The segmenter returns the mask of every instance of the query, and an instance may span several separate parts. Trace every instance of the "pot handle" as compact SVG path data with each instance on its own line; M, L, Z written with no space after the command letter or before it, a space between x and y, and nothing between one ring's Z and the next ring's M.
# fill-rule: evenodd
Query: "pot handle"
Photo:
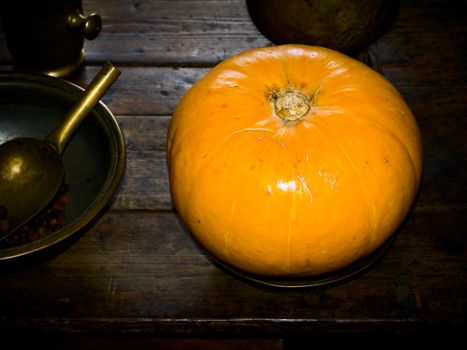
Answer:
M78 30L82 31L85 38L89 40L93 40L99 35L102 25L102 20L99 14L93 13L88 16L83 15L80 10L76 10L67 16L67 23L70 29L74 30Z

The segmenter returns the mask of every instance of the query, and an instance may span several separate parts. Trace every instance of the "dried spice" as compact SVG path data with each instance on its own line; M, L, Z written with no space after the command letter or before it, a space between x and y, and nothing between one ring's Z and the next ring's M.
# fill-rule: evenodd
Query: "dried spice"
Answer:
M69 185L63 184L58 193L47 207L42 211L17 230L10 236L3 240L0 244L3 247L11 247L35 241L47 235L60 229L65 226L67 221L66 217L65 208L71 201L69 194ZM8 213L7 208L0 206L0 235L7 232L10 228L10 224L8 220Z

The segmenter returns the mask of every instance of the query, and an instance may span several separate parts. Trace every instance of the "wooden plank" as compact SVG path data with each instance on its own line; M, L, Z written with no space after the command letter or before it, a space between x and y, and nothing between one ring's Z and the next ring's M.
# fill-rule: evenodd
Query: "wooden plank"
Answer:
M180 100L189 88L208 72L210 68L182 68L160 67L124 67L116 65L122 72L122 74L106 95L103 100L115 115L168 115L172 114ZM454 70L445 72L444 76L430 76L428 69L407 68L401 69L389 69L387 78L393 83L402 95L414 113L419 119L449 115L465 116L465 102L467 95L467 89L463 83L463 76L460 72L456 77ZM86 86L98 71L99 67L95 66L88 66L70 80L81 86Z
M118 121L126 140L127 148L127 164L125 175L114 199L112 207L122 209L126 208L135 209L164 210L170 210L172 206L170 196L168 174L166 158L166 135L170 117L118 117Z
M102 2L87 0L83 2L84 13L97 12L103 19L103 28L99 36L94 40L85 42L86 57L89 64L101 64L106 60L125 65L196 65L211 66L233 54L252 48L272 44L261 35L249 17L244 0L223 1L219 0L206 1L200 0L174 1L167 0L157 1L133 1L109 0ZM419 7L418 1L404 1L397 21L394 26L373 48L383 64L400 63L412 63L416 65L435 60L443 66L448 60L441 58L447 56L455 60L459 57L457 53L465 47L458 44L466 40L451 39L462 34L465 39L466 33L463 16L465 5L461 0L430 1ZM12 62L5 41L0 41L0 62ZM0 27L0 40L4 35ZM440 49L444 55L437 55Z
M115 115L168 115L172 114L181 98L191 86L207 72L208 68L182 68L160 67L123 67L116 65L122 71L121 75L104 97L103 100ZM86 86L92 79L100 68L96 66L87 66L70 80L81 86Z
M32 347L45 346L51 349L56 349L79 350L83 349L90 350L105 350L109 349L118 350L126 350L130 349L147 350L161 349L166 350L237 350L241 349L262 350L279 350L283 349L283 341L280 339L266 338L261 339L244 337L242 338L175 338L137 337L133 336L117 337L110 337L83 335L70 335L64 336L46 335L28 335L28 337L20 336L12 338L3 339L3 345L4 349L28 349Z
M210 66L231 55L250 48L269 44L268 40L261 36L250 19L244 1L166 1L131 1L119 2L117 6L110 6L107 2L103 3L92 2L88 5L84 3L85 7L102 14L104 24L102 32L96 40L86 43L88 62L101 62L107 59L111 59L118 63L135 64L165 65L169 64ZM126 19L129 15L132 19L130 24Z
M466 325L467 289L465 270L466 243L463 229L467 223L467 212L415 213L399 234L395 244L386 256L368 271L354 279L332 287L309 290L277 290L248 283L219 269L198 248L173 213L111 211L105 215L72 246L57 257L23 270L2 273L2 287L0 291L0 327L4 332L49 331L78 334L92 331L95 335L118 334L138 335L145 334L220 334L227 335L246 334L253 329L258 336L307 335L358 331L375 332L386 326L397 332L416 332L435 326L442 330Z
M415 69L419 67L424 68L428 66L441 69L447 66L463 64L462 59L466 52L465 47L462 43L466 41L467 31L465 25L465 3L461 0L455 0L445 1L441 0L429 1L424 1L422 7L418 1L403 0L399 16L394 26L371 48L384 66L399 65L405 66L410 65Z
M85 7L104 14L104 30L99 38L87 44L88 59L93 63L107 59L101 55L107 52L115 52L118 56L112 59L130 64L137 62L148 64L168 64L173 63L211 66L233 54L254 47L269 45L269 41L260 34L251 20L243 0L225 1L218 0L210 1L191 0L187 1L165 1L120 2L118 6L110 6L106 3L100 5L93 2L84 2ZM424 3L422 7L415 1L403 1L399 17L393 28L374 46L383 63L394 62L394 57L399 57L399 62L419 64L420 59L430 60L437 57L440 63L447 62L435 54L437 50L424 50L424 46L444 48L443 53L455 59L458 55L448 46L461 41L450 40L449 35L466 34L463 15L464 7L462 0L441 2L437 1ZM124 19L127 15L132 17L131 26ZM426 54L433 51L433 55Z

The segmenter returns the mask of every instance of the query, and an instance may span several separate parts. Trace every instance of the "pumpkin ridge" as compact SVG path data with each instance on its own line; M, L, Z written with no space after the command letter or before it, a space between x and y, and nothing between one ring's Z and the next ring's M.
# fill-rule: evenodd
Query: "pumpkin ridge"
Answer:
M223 142L225 142L229 140L232 137L241 133L246 132L257 132L255 131L266 132L275 133L273 130L265 128L244 128L239 130L238 130L231 133L225 137L224 136Z
M229 223L228 223L226 232L224 238L224 253L226 257L229 257L230 253L230 249L232 233L232 229L231 228L235 211L236 209L237 199L236 199L232 201L231 209L230 210Z
M407 155L407 157L410 161L413 173L414 173L416 178L418 179L420 175L418 171L411 153L408 148L406 144L402 141L402 139L386 126L382 124L380 124L376 122L375 121L365 117L365 123L370 124L374 127L379 131L387 133L393 139L402 146L402 147ZM346 117L350 117L358 122L362 123L362 121L354 115L349 115Z
M346 151L344 147L336 140L335 140L317 127L314 123L313 126L320 134L334 142L338 147L344 155L347 160L351 166L352 169L357 176L363 195L364 193L365 202L367 203L367 207L369 220L369 224L371 229L370 236L370 240L369 244L374 241L376 233L376 223L374 211L372 207L372 203L370 200L368 192L366 189L367 185L366 181L362 174L359 172L350 156Z
M336 145L341 149L348 160L352 168L359 178L359 182L363 192L366 200L369 217L369 223L371 228L370 237L370 244L374 241L376 237L376 223L374 209L367 190L367 183L364 177L360 172L356 166L354 162L341 144L336 140Z
M313 202L313 196L308 186L304 177L297 173L296 176L296 177L300 182L303 188L307 194L309 198L310 204Z
M296 203L297 199L296 197L296 193L294 190L292 197L292 205L290 209L289 216L288 225L287 244L286 265L286 270L288 274L290 274L292 270L291 261L291 245L293 233L293 226L294 228L293 222L295 221L296 217Z

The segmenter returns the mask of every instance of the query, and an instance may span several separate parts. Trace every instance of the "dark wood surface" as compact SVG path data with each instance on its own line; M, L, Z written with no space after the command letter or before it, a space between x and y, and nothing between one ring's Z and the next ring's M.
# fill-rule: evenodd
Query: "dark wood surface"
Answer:
M96 345L109 344L110 339L122 336L142 341L145 346L171 347L161 339L173 337L186 339L182 346L191 347L189 339L201 340L192 348L228 347L219 337L236 341L228 346L275 349L299 344L296 339L318 339L340 335L362 335L452 336L467 331L467 265L466 261L467 229L466 181L467 125L467 14L465 2L452 0L402 0L400 15L394 27L371 48L381 64L384 75L398 88L415 114L423 134L425 153L424 177L418 200L389 253L370 270L350 281L326 288L303 290L278 290L250 284L219 269L196 246L172 210L165 159L166 133L171 114L181 97L191 85L220 60L246 49L270 44L257 30L249 18L244 0L168 0L164 1L84 0L85 12L97 12L104 18L103 30L96 40L86 42L86 65L71 80L83 86L87 84L105 60L111 60L123 73L104 100L117 119L125 136L128 153L126 174L110 208L72 245L58 255L30 266L0 273L0 334L7 335L36 335L91 337ZM12 70L12 63L0 29L0 70ZM111 343L117 347L125 343Z

